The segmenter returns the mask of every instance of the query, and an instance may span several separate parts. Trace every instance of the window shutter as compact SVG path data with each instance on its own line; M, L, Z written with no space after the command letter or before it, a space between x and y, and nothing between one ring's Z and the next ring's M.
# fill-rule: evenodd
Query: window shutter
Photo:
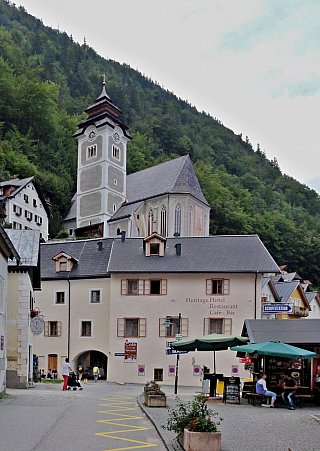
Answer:
M228 279L224 279L223 294L225 295L229 295L230 291L230 280Z
M211 279L207 279L206 282L206 293L207 295L211 295L212 293L212 281Z
M61 321L57 321L57 336L61 336Z
M232 333L232 320L230 318L226 318L224 321L224 334L229 335L233 334Z
M143 279L139 279L138 282L138 293L139 295L143 295L144 293L144 281Z
M126 295L127 293L127 281L126 279L122 279L121 282L121 293L122 295Z
M167 295L167 281L166 279L162 279L161 282L161 295Z
M146 337L146 318L140 318L139 323L139 337Z
M163 323L165 322L166 318L159 318L159 337L166 337L166 328Z
M149 280L145 280L144 283L144 293L145 295L149 295L150 293L150 282Z
M181 330L180 334L181 333L183 337L188 337L188 320L189 322L188 318L181 318Z
M45 321L44 330L44 336L49 336L49 322L47 321Z
M117 336L120 337L124 337L125 335L125 319L123 318L118 318L117 321Z
M209 318L204 318L204 335L208 335L209 334L209 330L210 320Z

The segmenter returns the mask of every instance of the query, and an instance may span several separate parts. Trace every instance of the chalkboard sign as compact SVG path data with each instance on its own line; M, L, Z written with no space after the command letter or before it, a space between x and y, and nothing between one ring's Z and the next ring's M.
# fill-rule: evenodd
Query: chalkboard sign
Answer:
M226 377L224 383L224 399L225 403L228 401L237 401L240 405L240 378L238 377Z

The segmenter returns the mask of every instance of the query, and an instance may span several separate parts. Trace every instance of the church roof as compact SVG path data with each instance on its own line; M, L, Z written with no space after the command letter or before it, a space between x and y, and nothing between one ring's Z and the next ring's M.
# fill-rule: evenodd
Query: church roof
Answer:
M190 194L198 199L207 205L209 205L202 192L200 185L193 168L189 155L187 155L163 163L135 173L128 175L126 180L127 184L127 197L129 203L169 193Z

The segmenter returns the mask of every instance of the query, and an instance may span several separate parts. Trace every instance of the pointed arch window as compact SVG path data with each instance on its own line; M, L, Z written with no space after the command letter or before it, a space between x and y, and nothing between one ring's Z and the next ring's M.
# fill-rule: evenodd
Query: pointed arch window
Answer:
M181 228L182 212L182 208L180 204L177 204L175 208L175 217L174 230L174 234L178 234L180 237L181 233Z
M148 213L148 236L152 234L153 232L153 222L154 216L153 211L151 208Z
M203 234L206 235L207 225L207 216L205 213L203 223Z
M188 215L188 236L193 236L193 210L192 206L189 206Z
M166 237L167 235L167 212L166 207L164 204L161 208L160 217L160 232L161 236Z

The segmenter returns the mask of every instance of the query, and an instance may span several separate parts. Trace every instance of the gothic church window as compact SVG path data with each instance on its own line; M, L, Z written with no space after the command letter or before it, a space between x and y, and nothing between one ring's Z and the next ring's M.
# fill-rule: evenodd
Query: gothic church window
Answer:
M174 234L178 234L179 237L181 234L181 225L182 213L182 209L180 204L177 204L175 208L175 217L174 230Z
M164 237L168 236L167 235L167 213L166 208L164 205L161 207L160 220L160 235Z
M153 211L154 210L150 209L148 215L148 235L151 235L153 232L153 220L154 218Z

